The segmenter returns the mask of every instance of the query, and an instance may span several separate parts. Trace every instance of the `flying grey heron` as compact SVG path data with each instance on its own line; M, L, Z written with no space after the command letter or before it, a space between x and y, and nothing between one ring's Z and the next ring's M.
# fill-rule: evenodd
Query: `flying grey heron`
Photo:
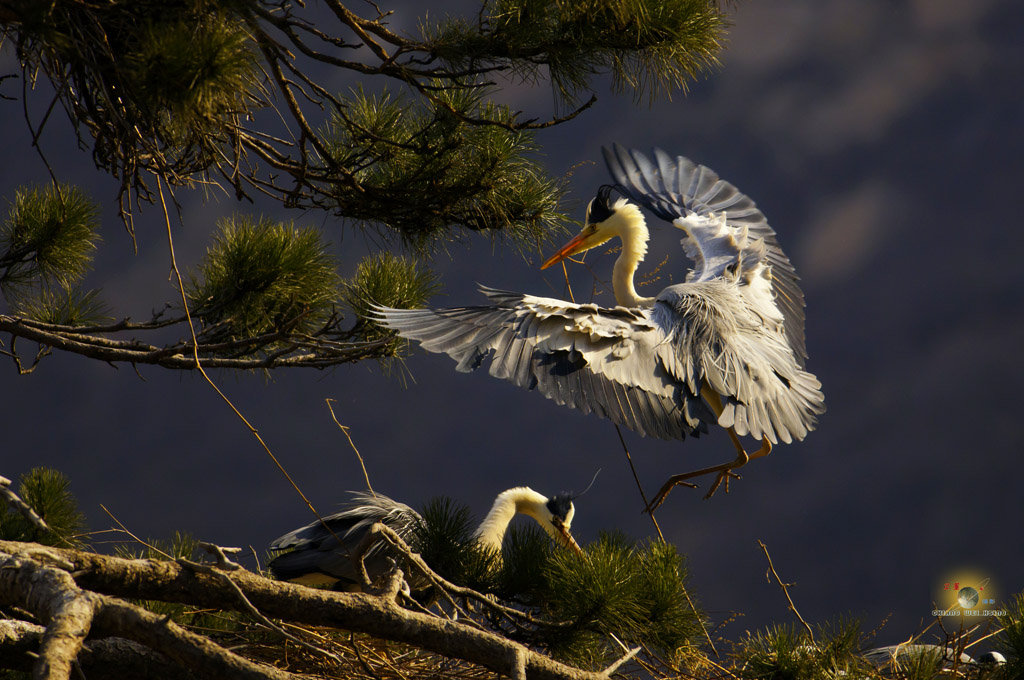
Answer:
M598 415L643 434L671 440L706 432L709 422L725 427L739 455L732 461L668 478L648 509L657 508L675 485L691 478L718 473L707 498L751 459L768 455L774 443L804 439L825 409L819 381L805 369L804 302L795 271L754 202L708 168L655 149L653 161L641 153L617 146L602 151L616 184L602 186L588 205L583 230L542 265L542 269L618 237L623 245L612 278L617 307L609 308L481 287L491 305L445 309L402 310L378 307L376 319L403 337L420 341L425 350L449 354L463 373L477 368L489 357L491 375L540 392L557 403ZM683 231L682 247L695 264L682 283L668 286L655 297L642 297L632 279L646 253L649 233L640 205ZM748 454L739 438L748 435L760 441L760 448ZM625 198L612 198L613 189Z
M277 552L291 550L275 557L268 566L275 578L307 585L333 585L337 589L358 590L363 585L358 569L352 558L371 526L379 522L393 530L407 543L415 546L414 536L418 524L424 520L415 510L386 496L369 492L349 492L353 500L346 509L283 535L271 543L270 550ZM495 551L499 557L504 536L515 514L523 514L533 518L552 539L577 552L582 552L570 531L574 510L571 495L564 493L548 498L526 486L507 489L497 496L490 511L473 535L481 548ZM365 549L364 562L371 581L387 571L396 554L383 539L379 539Z

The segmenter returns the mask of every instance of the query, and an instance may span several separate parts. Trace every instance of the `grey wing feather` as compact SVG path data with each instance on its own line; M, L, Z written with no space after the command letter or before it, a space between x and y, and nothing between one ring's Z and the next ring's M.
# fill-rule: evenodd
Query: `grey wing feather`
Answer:
M687 435L702 432L717 419L688 382L676 378L668 366L676 361L664 356L666 332L646 316L646 310L608 309L480 287L493 305L445 309L402 310L380 307L375 311L378 321L408 339L418 340L427 351L447 354L455 360L459 371L475 370L490 358L489 374L528 389L535 389L559 404L604 417L641 434L666 439L683 439Z
M762 239L765 247L764 260L770 266L776 305L783 316L786 337L801 367L807 355L804 334L804 299L795 269L779 245L774 231L752 199L740 192L730 183L720 179L714 171L681 156L673 158L660 149L655 149L653 162L644 154L615 144L612 149L603 148L606 164L619 189L624 195L650 210L661 219L672 222L691 213L703 216L724 212L730 226L747 228L753 239ZM713 244L698 244L700 249L714 248Z
M394 501L386 496L367 492L350 492L352 499L347 509L301 527L277 538L269 547L274 552L289 550L274 558L268 566L278 580L295 580L314 574L321 574L333 579L352 584L361 584L361 579L351 558L373 524L380 522L391 528L408 541L415 526L421 519L418 513L407 505ZM389 567L387 546L381 540L368 547L363 557L371 579Z
M737 288L721 280L694 284L686 283L668 287L659 294L655 306L656 312L676 320L672 342L674 355L687 359L686 372L698 376L723 398L723 412L716 422L723 427L733 427L740 436L750 434L756 438L767 437L772 443L802 440L816 425L818 416L826 410L818 379L803 369L779 332L762 323L759 317L745 309Z

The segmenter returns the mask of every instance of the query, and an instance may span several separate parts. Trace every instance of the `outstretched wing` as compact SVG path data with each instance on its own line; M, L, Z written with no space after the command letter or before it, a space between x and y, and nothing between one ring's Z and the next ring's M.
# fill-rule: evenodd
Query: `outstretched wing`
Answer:
M425 350L451 355L461 372L473 371L490 358L489 374L528 389L535 389L557 403L604 417L639 433L664 439L683 439L686 435L706 431L706 424L717 419L700 397L699 375L687 377L667 340L670 332L652 310L596 307L481 287L492 305L444 309L403 310L379 307L376 311L377 320L406 338L420 341Z
M338 581L354 586L361 585L361 580L351 557L363 541L370 527L378 522L385 524L407 540L420 517L412 508L382 495L363 492L350 492L352 497L349 508L292 531L276 539L269 547L273 551L291 550L274 558L268 566L277 579L310 584L321 584ZM371 579L389 569L386 546L382 541L377 541L364 552L364 562Z
M660 218L686 228L677 221L693 216L711 217L713 213L724 213L726 230L688 230L684 246L696 265L691 280L702 281L721 275L725 263L737 261L746 248L763 248L763 252L750 252L747 260L762 259L770 268L774 304L781 314L786 338L800 365L807 356L804 335L804 298L793 266L777 242L776 234L754 202L730 183L720 179L714 171L681 156L673 158L660 149L653 149L653 160L638 151L615 144L612 149L603 148L605 162L620 191L629 198L650 210Z

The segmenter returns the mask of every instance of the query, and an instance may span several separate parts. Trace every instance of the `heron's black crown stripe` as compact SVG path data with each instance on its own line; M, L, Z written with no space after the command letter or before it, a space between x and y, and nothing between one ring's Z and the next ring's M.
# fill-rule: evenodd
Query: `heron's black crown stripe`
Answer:
M592 202L589 209L588 219L589 223L599 223L609 218L613 212L611 205L611 191L613 187L610 185L603 185L599 189L595 198Z
M571 494L564 492L553 496L548 501L546 505L550 512L555 516L563 520L566 518L569 511L572 506Z

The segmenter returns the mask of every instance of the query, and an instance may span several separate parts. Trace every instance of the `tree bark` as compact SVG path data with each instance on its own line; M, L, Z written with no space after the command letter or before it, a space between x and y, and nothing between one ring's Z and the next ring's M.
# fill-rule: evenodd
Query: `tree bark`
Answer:
M88 591L97 607L93 629L99 628L104 634L128 637L194 669L219 665L225 677L295 677L278 670L258 664L261 675L249 675L220 652L241 659L206 639L191 633L144 610L114 598L157 600L184 603L206 608L246 611L242 597L266 616L301 624L338 628L411 645L438 654L474 663L508 677L535 680L603 680L607 674L581 670L561 663L500 635L436 616L407 610L385 595L325 591L274 581L244 570L219 571L205 565L200 569L182 563L159 560L131 560L70 549L42 548L34 544L0 541L0 554L6 553L24 561L31 552L42 550L74 574L63 582L67 591ZM0 603L13 604L11 590L2 585L13 577L0 568ZM237 588L223 581L225 575Z

